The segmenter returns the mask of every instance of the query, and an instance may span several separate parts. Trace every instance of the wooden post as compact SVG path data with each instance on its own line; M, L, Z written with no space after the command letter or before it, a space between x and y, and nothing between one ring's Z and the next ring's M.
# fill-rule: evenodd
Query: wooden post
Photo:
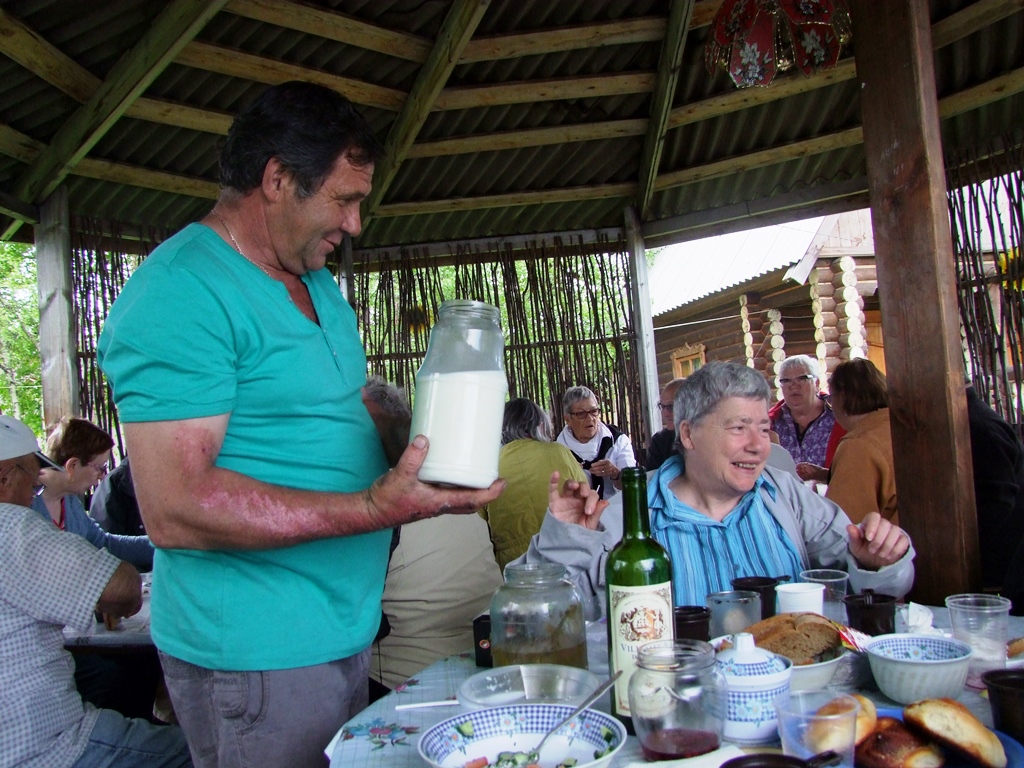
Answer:
M661 421L656 405L660 402L660 390L657 367L652 309L644 242L640 230L639 216L634 208L628 206L624 211L627 246L629 250L629 264L633 311L633 326L637 339L637 353L638 369L641 379L641 402L647 422L647 434L652 435L659 429Z
M975 591L981 584L978 539L953 260L936 95L927 0L855 0L851 4L872 215L887 370L900 523L912 537L917 553L914 599L938 606L951 593Z
M71 254L68 200L66 187L62 185L40 206L40 222L35 231L38 294L40 315L39 328L44 424L49 425L62 417L80 414L76 337L75 339L72 297Z

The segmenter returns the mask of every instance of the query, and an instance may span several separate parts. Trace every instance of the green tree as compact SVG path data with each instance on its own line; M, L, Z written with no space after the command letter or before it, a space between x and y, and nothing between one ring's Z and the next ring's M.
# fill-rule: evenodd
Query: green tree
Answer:
M0 410L24 421L38 434L42 434L42 398L39 347L39 313L37 293L35 249L31 246L14 243L0 242L0 370L2 377L0 384Z

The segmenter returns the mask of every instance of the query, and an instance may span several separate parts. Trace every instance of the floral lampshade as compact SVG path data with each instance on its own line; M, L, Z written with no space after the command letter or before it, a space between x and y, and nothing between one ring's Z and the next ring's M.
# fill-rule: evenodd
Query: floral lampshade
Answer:
M710 72L717 65L725 69L737 87L769 86L777 73L795 66L805 74L834 67L839 57L841 46L851 39L850 18L844 0L724 0L713 22L705 50L705 62Z

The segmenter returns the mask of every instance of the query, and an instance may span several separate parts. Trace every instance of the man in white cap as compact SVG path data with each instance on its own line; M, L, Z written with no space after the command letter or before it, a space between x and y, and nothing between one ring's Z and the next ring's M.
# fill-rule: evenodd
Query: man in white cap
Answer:
M44 765L74 768L146 766L150 768L178 768L192 765L185 739L177 726L158 726L83 704L73 681L74 662L63 646L63 625L85 632L92 628L95 609L119 616L134 615L142 605L139 572L104 550L96 548L82 537L62 532L42 519L30 506L42 466L61 469L41 453L35 436L25 424L9 416L0 416L0 757L4 765Z

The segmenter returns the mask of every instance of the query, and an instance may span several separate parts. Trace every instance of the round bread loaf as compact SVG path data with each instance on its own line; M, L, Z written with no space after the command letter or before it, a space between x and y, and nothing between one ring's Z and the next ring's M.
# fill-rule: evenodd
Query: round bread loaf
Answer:
M987 728L961 703L948 698L922 700L908 706L903 710L904 721L910 726L926 734L937 741L962 753L973 761L989 768L1005 768L1007 764L1005 751L997 736Z
M926 741L911 731L899 719L888 717L879 717L874 731L855 750L855 767L860 768L941 768L945 760L944 755L938 747Z

